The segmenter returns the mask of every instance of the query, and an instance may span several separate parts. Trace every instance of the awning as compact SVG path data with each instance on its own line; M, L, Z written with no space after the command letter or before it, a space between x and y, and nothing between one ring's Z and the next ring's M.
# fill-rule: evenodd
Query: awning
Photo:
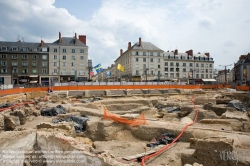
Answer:
M217 80L214 79L202 79L202 81L206 82L204 81L208 82L212 82Z
M38 75L29 75L29 77L38 77Z
M30 83L37 83L39 81L30 81Z

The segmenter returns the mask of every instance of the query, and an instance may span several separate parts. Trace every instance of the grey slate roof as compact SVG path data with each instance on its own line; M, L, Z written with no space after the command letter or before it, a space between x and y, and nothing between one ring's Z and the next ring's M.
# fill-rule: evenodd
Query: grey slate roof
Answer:
M75 39L72 37L62 37L62 43L60 45L69 46L82 46L89 47L87 46L78 39L77 40L76 45L74 42ZM59 41L59 39L57 40L50 44L56 45L55 44L59 45Z
M162 50L156 46L149 42L142 42L142 46L139 46L139 42L137 42L137 43L133 45L131 49L134 50L149 50L160 51L164 51Z
M5 51L12 51L10 50L14 47L17 47L17 49L18 47L17 52L20 51L22 51L23 48L27 48L28 50L26 52L32 51L35 47L37 50L37 51L41 51L42 48L41 49L40 43L36 43L22 42L12 42L0 41L0 48L3 47L7 47L7 50ZM48 43L44 43L44 46L43 47L48 47Z

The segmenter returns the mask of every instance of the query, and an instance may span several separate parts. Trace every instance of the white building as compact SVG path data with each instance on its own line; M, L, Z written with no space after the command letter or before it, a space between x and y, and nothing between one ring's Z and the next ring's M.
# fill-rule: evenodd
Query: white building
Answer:
M53 43L49 44L49 73L50 77L60 78L58 82L66 82L78 80L81 81L87 81L88 77L88 71L87 67L88 61L88 47L86 44L86 36L79 35L79 39L78 40L76 33L74 37L61 37L61 33L59 31L59 39L57 40Z

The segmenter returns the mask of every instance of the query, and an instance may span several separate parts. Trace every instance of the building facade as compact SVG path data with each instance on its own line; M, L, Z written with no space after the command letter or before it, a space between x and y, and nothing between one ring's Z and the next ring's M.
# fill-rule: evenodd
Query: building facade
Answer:
M210 57L209 53L202 54L200 53L194 54L192 49L183 53L179 53L178 50L164 52L164 51L153 44L149 42L142 42L140 37L138 42L131 47L131 42L128 43L128 47L126 51L120 50L120 55L115 61L116 72L115 72L117 80L115 81L179 81L183 81L197 83L202 81L202 79L205 80L215 81L214 78L214 62L212 57ZM123 72L117 69L118 64L120 64L124 67L125 71Z
M22 41L12 42L8 42L0 41L1 68L0 79L0 84L15 84L34 83L38 83L39 79L38 80L39 76L47 76L49 69L49 64L48 60L49 56L49 51L48 53L49 48L47 44L46 45L42 39L40 43L29 43Z
M0 41L0 61L1 65L0 80L0 84L22 84L37 83L45 85L49 85L50 83L61 82L67 82L75 80L83 81L87 80L88 74L87 70L88 52L88 47L86 44L86 36L79 35L79 40L76 35L70 38L65 37L61 37L61 33L59 31L59 39L52 43L45 43L42 39L40 43L32 43L21 41L14 42L10 42Z
M250 85L250 53L246 54L248 55L241 55L239 58L238 62L237 63L236 62L234 66L235 72L235 80L236 84L241 85Z

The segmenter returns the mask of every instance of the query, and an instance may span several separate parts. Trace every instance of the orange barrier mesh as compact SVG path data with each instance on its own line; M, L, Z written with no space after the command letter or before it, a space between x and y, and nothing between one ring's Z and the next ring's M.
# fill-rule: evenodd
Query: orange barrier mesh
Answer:
M143 112L140 116L141 117L139 117L135 119L131 120L124 118L121 117L117 115L113 114L106 109L108 108L104 108L104 119L110 120L114 120L113 121L129 125L133 126L146 125L147 125L147 124L145 117Z

